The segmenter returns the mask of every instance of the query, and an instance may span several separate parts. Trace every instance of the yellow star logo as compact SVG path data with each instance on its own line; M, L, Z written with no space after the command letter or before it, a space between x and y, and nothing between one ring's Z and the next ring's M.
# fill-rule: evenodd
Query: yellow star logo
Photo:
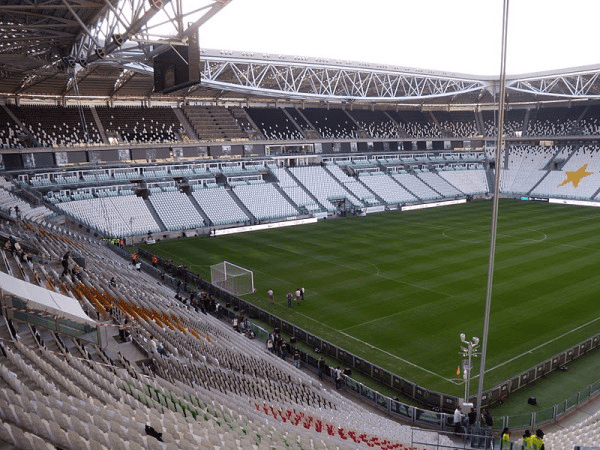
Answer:
M588 164L585 164L575 171L566 171L566 177L561 184L557 185L560 187L569 183L572 183L574 188L577 188L579 183L581 179L590 175L594 173L586 171Z

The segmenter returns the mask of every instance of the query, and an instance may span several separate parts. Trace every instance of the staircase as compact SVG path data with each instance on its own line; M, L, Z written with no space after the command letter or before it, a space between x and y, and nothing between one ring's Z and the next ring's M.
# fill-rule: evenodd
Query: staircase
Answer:
M89 107L90 109L91 114L94 120L95 124L99 131L101 137L104 143L108 145L109 143L108 137L98 114L95 107L93 105Z
M227 188L226 190L235 202L242 210L248 217L252 222L257 222L256 218L250 211L242 201L235 194L231 188Z
M360 206L365 206L363 201L356 196L347 186L336 177L334 176L327 166L323 166L323 168L328 175L339 185L343 188L348 195L349 198L357 201L362 205Z
M158 214L156 210L152 204L149 199L145 198L144 201L151 214L157 223L161 231L167 231L167 228Z
M493 170L488 168L489 169L485 169L485 172L488 184L489 190L490 192L494 192L496 190L494 189L495 183L495 174Z
M194 129L188 120L185 114L181 109L177 108L173 108L173 111L177 117L185 132L190 139L197 140L198 138L196 133Z
M485 126L481 112L482 111L475 111L475 119L477 128L479 132L482 136L485 136Z
M243 132L238 123L227 108L223 107L185 106L183 110L195 134L199 140L212 141L239 139L246 139L246 134Z
M303 184L293 173L293 172L288 169L290 168L285 167L284 169L288 174L296 183L299 186L306 192L313 201L316 204L320 207L322 211L327 211L327 207L326 209L318 200Z
M290 122L293 124L297 131L299 131L305 139L307 139L307 135L305 131L299 125L287 110L288 109L284 108L282 110Z
M277 182L273 182L272 184L279 193L295 208L299 215L303 214L303 212L299 206L291 200L291 199L279 185Z
M200 206L193 195L190 193L188 193L188 198L192 204L201 216L203 218L204 222L207 226L212 224L210 219Z
M32 142L36 147L40 146L40 144L34 136L29 130L6 105L2 104L3 105L0 105L11 118L19 127L21 132L25 134Z

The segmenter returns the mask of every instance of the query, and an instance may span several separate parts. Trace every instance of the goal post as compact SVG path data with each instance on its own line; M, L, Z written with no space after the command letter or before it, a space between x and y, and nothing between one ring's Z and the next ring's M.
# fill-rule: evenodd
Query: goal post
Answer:
M252 271L236 265L227 261L222 262L211 266L211 283L216 286L234 295L242 295L252 293L254 292L253 275Z

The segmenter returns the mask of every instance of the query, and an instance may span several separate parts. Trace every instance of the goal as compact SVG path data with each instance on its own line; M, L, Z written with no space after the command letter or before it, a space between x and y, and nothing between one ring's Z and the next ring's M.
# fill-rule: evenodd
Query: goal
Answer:
M235 295L242 295L252 293L254 292L253 275L252 271L226 261L211 266L211 283L216 286L226 291Z

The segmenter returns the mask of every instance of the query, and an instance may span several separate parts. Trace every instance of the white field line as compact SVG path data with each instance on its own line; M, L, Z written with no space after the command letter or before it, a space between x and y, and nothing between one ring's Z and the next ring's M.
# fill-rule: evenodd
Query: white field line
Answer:
M600 320L600 317L596 317L598 318L593 319L588 322L581 325L560 335L525 352L486 370L486 373L490 372L522 357L526 356L543 347L564 337L572 333L590 325Z
M389 352L372 345L353 336L340 330L336 329L313 318L305 315L295 310L295 313L304 317L309 320L313 321L326 328L328 328L360 343L370 348L371 349L376 350L391 357L395 359L429 374L439 378L445 381L454 382L453 378L448 378L436 373L429 370L411 362Z

